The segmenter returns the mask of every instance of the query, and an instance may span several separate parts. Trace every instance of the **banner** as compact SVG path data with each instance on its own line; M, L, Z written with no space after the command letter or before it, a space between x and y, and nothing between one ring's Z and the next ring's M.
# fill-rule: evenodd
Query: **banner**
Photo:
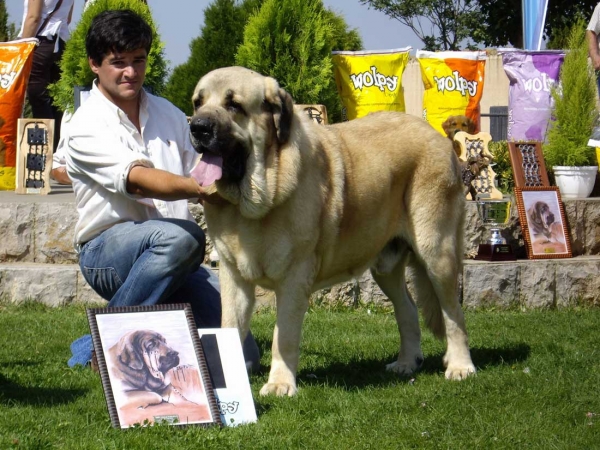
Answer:
M402 85L402 76L408 63L410 47L405 48L377 51L336 51L332 52L333 58L335 82L344 107L344 120L350 120L364 116L371 112L385 110L405 112L404 92Z
M15 190L15 171L17 144L18 139L17 132L18 120L22 113L28 79L31 68L33 51L38 42L37 39L24 39L20 40L0 43L0 190Z
M417 56L425 89L423 101L423 117L437 130L445 136L442 124L449 116L462 115L466 116L474 122L478 132L480 121L480 112L479 105L483 91L486 56L485 51L448 51L440 52L418 51Z
M525 50L540 50L541 46L547 10L548 0L522 0L523 39Z
M502 56L504 70L509 79L508 124L507 137L508 141L544 141L551 114L553 103L551 95L551 87L558 82L560 70L565 54L561 51L529 51L506 49L498 50Z

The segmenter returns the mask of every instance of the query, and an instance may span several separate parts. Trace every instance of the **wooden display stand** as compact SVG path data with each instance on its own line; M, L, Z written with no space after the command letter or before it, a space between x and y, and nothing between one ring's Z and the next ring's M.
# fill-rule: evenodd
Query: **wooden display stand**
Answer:
M326 125L328 124L327 111L325 105L315 104L297 104L293 106L297 111L301 111L307 114L314 121L319 124Z
M50 172L52 168L54 129L54 119L34 119L22 118L18 119L16 169L16 182L15 193L20 194L36 194L47 195L50 191Z
M453 140L459 143L461 150L460 160L467 164L473 161L479 160L486 161L487 165L483 163L478 175L471 181L471 183L478 196L493 199L502 199L502 194L495 186L495 181L496 175L489 163L493 162L493 156L488 149L488 144L491 139L491 134L482 132L472 135L465 132L457 132Z

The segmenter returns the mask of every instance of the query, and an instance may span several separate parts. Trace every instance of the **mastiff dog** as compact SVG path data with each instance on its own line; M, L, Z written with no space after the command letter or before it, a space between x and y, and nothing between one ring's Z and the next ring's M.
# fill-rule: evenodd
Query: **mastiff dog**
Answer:
M194 114L190 121L191 142L202 157L194 176L211 194L204 207L208 233L220 257L220 277L223 308L222 327L238 327L242 340L248 331L258 285L275 291L278 320L274 330L270 376L259 393L291 396L297 393L296 377L302 324L311 292L363 274L367 269L393 304L401 338L398 358L386 368L403 376L413 373L423 362L417 304L421 307L427 325L437 337L448 339L444 358L446 379L460 380L476 372L469 351L465 320L457 296L457 282L463 254L463 229L465 205L459 162L449 140L420 118L397 112L379 112L348 122L327 126L319 125L294 108L292 97L274 79L238 66L214 70L200 79L193 95ZM413 299L406 286L405 267L411 268Z

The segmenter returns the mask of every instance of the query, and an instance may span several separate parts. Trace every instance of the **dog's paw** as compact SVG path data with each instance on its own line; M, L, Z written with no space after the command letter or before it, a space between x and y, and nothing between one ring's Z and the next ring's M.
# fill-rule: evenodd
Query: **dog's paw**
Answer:
M267 383L261 388L260 393L261 396L274 395L280 397L287 396L291 397L297 394L297 388L295 384L285 383Z
M392 363L386 365L386 370L397 374L403 376L407 376L411 375L415 372L422 366L423 362L423 356L417 356L419 357L397 360Z
M475 376L476 372L474 365L471 364L463 366L448 366L445 373L445 378L449 380L453 380L458 381L463 380L470 376Z

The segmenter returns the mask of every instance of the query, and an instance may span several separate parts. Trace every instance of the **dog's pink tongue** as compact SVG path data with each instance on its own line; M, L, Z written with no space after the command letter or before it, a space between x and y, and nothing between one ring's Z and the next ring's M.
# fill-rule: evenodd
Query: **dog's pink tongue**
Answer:
M196 180L201 186L209 186L222 177L222 157L209 153L203 153L202 157L190 174L190 176Z

